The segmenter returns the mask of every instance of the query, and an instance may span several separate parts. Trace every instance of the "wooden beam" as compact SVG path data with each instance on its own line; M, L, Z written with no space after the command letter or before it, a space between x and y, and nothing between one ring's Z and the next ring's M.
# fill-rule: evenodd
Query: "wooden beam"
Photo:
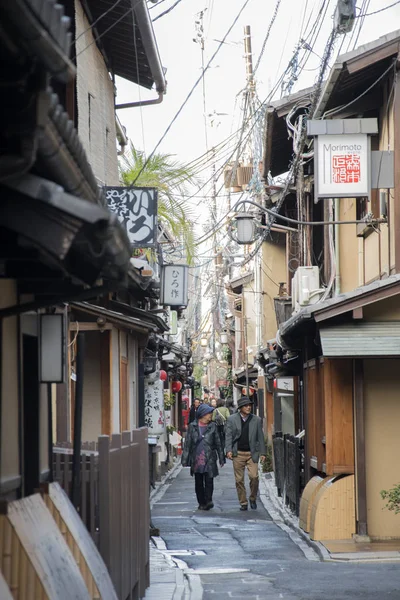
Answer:
M361 295L335 305L330 308L314 313L314 318L316 322L320 322L331 319L331 318L354 310L360 307L364 307L368 305L400 294L400 286L397 280L394 284L380 287ZM399 196L399 203L400 201L400 194Z
M70 331L98 331L111 330L113 326L111 323L106 323L103 325L98 325L97 322L83 322L71 321L69 327Z
M355 434L356 456L356 480L357 492L356 496L357 500L357 534L365 536L368 535L367 530L367 513L366 480L365 436L364 392L363 379L363 362L360 358L353 361L354 369L354 392L355 414L355 426L356 430Z
M352 315L353 319L363 319L363 307L361 306L354 309L353 310Z
M399 48L399 44L397 39L379 49L372 49L367 53L363 53L360 57L356 57L347 61L346 62L346 66L349 73L352 74L364 69L369 66L375 64L380 61L393 55L398 53Z

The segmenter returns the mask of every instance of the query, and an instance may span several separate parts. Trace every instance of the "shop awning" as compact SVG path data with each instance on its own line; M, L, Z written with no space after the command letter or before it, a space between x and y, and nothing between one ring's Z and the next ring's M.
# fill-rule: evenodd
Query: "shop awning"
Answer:
M348 323L330 327L321 327L319 331L323 354L324 357L336 358L351 357L393 357L400 356L400 322L386 321L388 322L370 322Z
M154 319L154 315L146 311L139 309L131 308L130 312L136 311L136 315L130 314L126 314L112 310L110 310L100 306L86 302L75 302L70 304L72 308L88 314L94 317L104 317L109 322L122 327L125 329L131 329L140 332L146 333L151 332L155 332L160 330L160 325Z

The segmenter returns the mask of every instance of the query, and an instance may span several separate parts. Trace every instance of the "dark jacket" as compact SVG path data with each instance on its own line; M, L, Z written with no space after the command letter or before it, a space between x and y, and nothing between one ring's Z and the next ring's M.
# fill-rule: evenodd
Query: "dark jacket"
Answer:
M204 437L204 444L207 467L207 472L210 477L214 477L218 476L217 458L221 464L225 464L225 458L219 434L215 423L210 422L207 427ZM191 466L191 475L193 475L192 468L195 460L197 443L200 441L200 437L198 421L197 420L189 424L185 440L181 461L183 466Z
M188 423L190 423L196 420L196 416L197 410L194 404L192 404L190 409Z
M260 455L266 455L266 451L264 435L262 428L262 422L260 418L253 414L249 424L249 442L250 450L253 462L258 463ZM242 429L242 419L240 413L238 412L228 418L225 430L226 435L225 442L225 447L226 453L232 452L233 456L237 456L238 449L237 448Z

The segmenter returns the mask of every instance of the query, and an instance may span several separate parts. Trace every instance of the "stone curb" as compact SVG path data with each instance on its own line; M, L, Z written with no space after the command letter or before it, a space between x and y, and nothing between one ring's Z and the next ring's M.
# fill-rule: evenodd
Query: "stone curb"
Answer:
M307 553L298 540L291 536L294 542L298 545L305 555L308 560L315 560L315 553L321 561L332 561L331 556L325 547L321 544L310 539L309 535L301 529L296 521L297 519L281 504L275 491L276 489L272 477L269 480L264 472L263 474L260 468L260 486L263 490L263 495L267 502L265 505L262 495L261 498L267 511L269 512L274 521L279 527L281 522L295 533L301 541L305 543L313 551L313 555Z
M199 575L189 572L186 564L182 560L163 553L166 548L164 540L160 537L151 537L151 539L158 552L162 553L171 570L175 570L176 576L176 588L173 596L173 600L202 600L203 596L203 589ZM171 480L175 479L180 473L182 466L178 458L175 464L157 484L157 488L151 491L150 498L150 505L151 507L162 498L169 486Z
M175 463L173 467L165 474L159 482L156 482L156 487L150 493L150 506L157 502L164 494L167 488L165 484L168 484L170 479L177 477L182 467L180 460L178 459Z

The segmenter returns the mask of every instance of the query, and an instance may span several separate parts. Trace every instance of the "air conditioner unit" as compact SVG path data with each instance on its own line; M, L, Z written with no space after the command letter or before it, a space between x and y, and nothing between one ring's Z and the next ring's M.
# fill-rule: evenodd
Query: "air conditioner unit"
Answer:
M316 293L320 290L319 269L317 266L310 266L308 267L299 267L296 272L292 280L292 306L295 312L306 306L316 303L320 299L320 294Z

